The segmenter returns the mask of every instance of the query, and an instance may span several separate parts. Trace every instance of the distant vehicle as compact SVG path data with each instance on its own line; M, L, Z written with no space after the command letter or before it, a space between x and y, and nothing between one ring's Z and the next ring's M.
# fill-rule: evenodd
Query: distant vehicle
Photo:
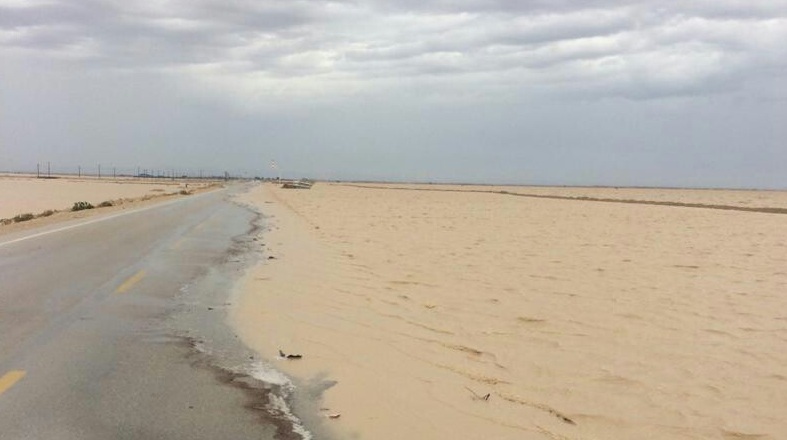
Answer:
M309 189L313 186L314 182L308 179L302 179L298 181L293 181L285 182L282 186L282 188L289 189Z

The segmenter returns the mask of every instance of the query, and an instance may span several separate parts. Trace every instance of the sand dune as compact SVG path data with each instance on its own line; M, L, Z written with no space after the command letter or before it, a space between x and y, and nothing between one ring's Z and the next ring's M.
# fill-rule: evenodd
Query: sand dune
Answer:
M232 320L247 343L270 358L280 349L305 354L300 361L280 361L276 366L304 381L325 377L338 383L325 392L323 406L343 416L325 423L340 438L381 439L624 439L778 439L786 432L787 360L787 216L764 213L522 197L484 192L415 191L319 184L309 191L289 191L262 185L244 197L269 216L263 240L272 259L248 272ZM624 199L782 208L787 205L785 192L658 190L625 190ZM615 189L517 188L500 188L512 192L605 198ZM436 189L432 185L396 188Z

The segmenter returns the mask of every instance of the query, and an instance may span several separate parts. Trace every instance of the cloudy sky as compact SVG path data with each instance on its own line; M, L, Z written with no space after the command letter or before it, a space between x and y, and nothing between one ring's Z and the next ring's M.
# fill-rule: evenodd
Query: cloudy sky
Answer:
M28 170L49 161L56 170L103 167L225 171L250 175L271 175L270 160L276 160L283 176L341 179L447 181L506 183L787 188L787 0L511 0L176 0L166 1L88 0L0 0L0 170Z

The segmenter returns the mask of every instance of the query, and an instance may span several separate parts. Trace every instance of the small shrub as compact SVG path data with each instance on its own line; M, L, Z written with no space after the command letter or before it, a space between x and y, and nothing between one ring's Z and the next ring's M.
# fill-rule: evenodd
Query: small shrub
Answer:
M25 214L20 214L14 217L13 216L13 221L18 223L19 222L27 221L32 220L35 216L31 213L23 213Z
M98 207L110 207L114 206L113 202L109 201L104 201L99 204Z
M47 217L52 215L56 212L53 210L48 210L41 212L39 215L39 217Z
M186 190L182 190L178 193L181 195L191 195L192 193L190 191Z
M13 223L13 219L9 218L5 219L0 220L0 223L4 225L7 225Z
M83 202L75 202L72 208L72 211L79 211L83 210L92 209L94 208L94 206L88 202L81 201Z

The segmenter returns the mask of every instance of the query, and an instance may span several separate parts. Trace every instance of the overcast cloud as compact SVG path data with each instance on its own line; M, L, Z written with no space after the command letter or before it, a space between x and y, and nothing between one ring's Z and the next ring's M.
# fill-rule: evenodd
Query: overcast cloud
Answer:
M135 2L107 0L0 0L0 170L34 169L36 163L49 161L65 170L96 165L221 171L270 176L269 161L275 158L285 176L299 177L555 184L761 187L786 188L787 180L787 0L644 1L448 0L305 1L197 0Z

